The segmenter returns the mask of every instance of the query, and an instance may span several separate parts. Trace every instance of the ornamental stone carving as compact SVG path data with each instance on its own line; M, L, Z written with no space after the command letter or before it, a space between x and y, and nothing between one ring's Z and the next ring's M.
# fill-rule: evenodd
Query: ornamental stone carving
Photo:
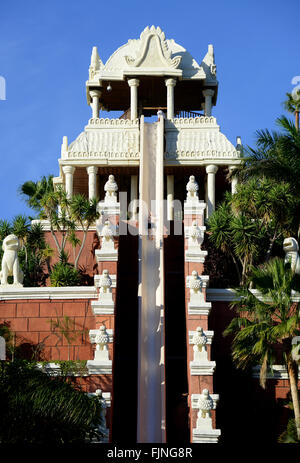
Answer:
M198 394L192 395L192 408L198 409L196 428L193 429L193 443L217 443L221 434L221 430L212 428L212 423L211 410L215 409L219 396L214 394L210 396L208 389L203 389L202 394L198 395Z
M104 269L99 281L100 293L107 294L107 293L111 293L111 289L112 283L108 270Z
M213 375L216 364L216 362L208 360L208 353L206 347L208 343L208 338L204 332L202 327L197 327L196 333L194 331L193 337L191 341L193 345L194 357L193 361L190 362L190 374L199 376L208 375ZM211 335L211 331L207 333Z
M108 344L111 340L109 335L104 324L97 330L90 330L90 339L91 343L96 343L96 348L94 354L94 360L89 360L87 363L87 367L90 374L112 374L112 360L109 359L109 355Z
M114 175L109 175L108 181L105 183L104 190L106 192L105 197L105 202L108 203L117 203L117 194L118 188Z
M114 232L109 221L107 219L101 231L102 243L100 248L104 251L113 251L114 249Z
M198 402L198 406L199 410L198 415L198 419L204 418L210 418L211 416L211 411L214 407L214 403L212 398L210 397L208 389L203 389L202 393L199 397Z
M195 176L191 175L189 178L189 181L186 186L187 194L187 201L191 201L198 200L198 192L199 188L198 184L195 179Z
M156 67L165 68L170 68L177 69L183 57L179 56L171 57L171 52L166 41L164 32L158 27L156 28L152 25L151 29L147 26L141 34L140 37L140 45L135 58L130 56L125 56L126 63L131 67L135 67L158 68Z
M195 269L192 273L191 277L189 278L188 285L189 289L190 288L191 296L192 298L192 295L198 296L202 289L202 281L198 274L198 273Z
M23 280L24 276L19 264L18 253L19 247L20 249L19 241L16 235L10 233L3 241L2 248L4 252L2 260L2 266L0 274L1 286L8 286L8 277L13 275L13 281L12 286L23 286Z
M193 349L195 353L199 352L203 352L206 351L207 338L203 331L203 328L198 326L196 332L193 337L192 342L194 345Z
M298 252L299 251L299 247L298 243L296 239L292 237L289 237L283 240L283 247L285 254L285 263L286 263L290 262L292 271L298 274L300 274L300 260Z
M204 235L203 226L201 229L198 225L197 221L196 220L192 222L192 226L190 228L189 233L188 246L190 250L195 249L199 249L204 239Z
M107 334L105 325L103 325L99 328L98 332L95 337L96 349L96 351L108 351L108 345L107 347L109 340L109 335Z

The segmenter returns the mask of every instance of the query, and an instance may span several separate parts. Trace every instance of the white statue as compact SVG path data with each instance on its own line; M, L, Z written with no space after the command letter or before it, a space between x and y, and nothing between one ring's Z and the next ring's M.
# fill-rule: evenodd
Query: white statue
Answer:
M99 329L95 337L96 349L96 351L108 351L108 347L109 337L108 332L107 334L105 325L102 325Z
M187 194L187 200L192 200L197 199L198 201L198 193L199 188L198 184L195 179L195 176L191 175L189 178L189 181L186 186Z
M208 389L203 389L202 393L199 397L198 402L198 406L199 410L198 414L198 418L210 418L211 416L211 411L214 407L213 399L210 397Z
M109 275L109 274L108 270L104 269L99 281L100 291L100 293L109 293L112 285L112 281Z
M285 263L286 263L290 262L292 271L298 274L300 274L300 260L298 252L299 248L299 247L298 243L296 239L292 237L290 237L283 240L283 247L285 254L286 252L285 259Z
M191 291L191 294L198 295L201 290L202 286L202 281L198 274L198 273L195 269L192 273L191 277L189 279L189 287Z
M114 175L109 175L108 181L105 184L104 189L106 193L105 196L105 201L117 203L117 193L118 187L114 177Z
M206 350L207 338L203 331L203 328L201 327L197 327L197 330L193 337L192 342L194 345L193 349L195 353L197 352L201 352Z
M23 280L24 276L19 264L18 255L18 251L20 247L18 237L13 234L9 234L3 241L2 247L4 254L2 260L2 269L0 273L1 286L5 286L8 284L7 281L8 276L13 276L13 286L23 286Z

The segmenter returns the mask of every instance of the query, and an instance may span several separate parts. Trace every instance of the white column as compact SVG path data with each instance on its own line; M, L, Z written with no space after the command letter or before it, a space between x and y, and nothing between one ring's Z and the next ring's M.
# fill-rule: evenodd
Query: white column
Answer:
M170 78L165 80L165 84L167 88L167 119L173 119L174 117L174 88L176 84L176 79L175 79Z
M207 181L207 217L211 217L210 216L215 209L215 175L218 169L219 168L215 165L208 165L207 167L206 165Z
M93 90L89 92L92 99L91 108L92 106L92 117L95 118L99 118L100 103L101 91L97 90Z
M130 213L131 219L137 221L138 219L137 209L138 191L138 176L136 175L131 175L131 183L130 196L131 208Z
M130 87L130 104L131 116L131 120L135 120L138 116L138 93L139 79L130 79L128 80L128 84Z
M167 220L169 221L174 220L174 208L173 204L174 198L174 175L167 175Z
M89 194L89 199L91 199L96 198L97 194L96 188L97 186L97 177L98 167L94 166L90 166L86 168L88 174L89 180L89 190L88 188Z
M212 106L212 98L214 94L214 90L208 89L204 90L203 89L202 93L205 98L205 116L211 116Z
M72 199L71 198L73 194L73 176L75 169L75 167L73 166L63 166L62 169L65 176L65 188L67 195L68 199Z
M231 179L231 193L234 194L236 193L236 188L238 181L237 182L237 177L233 176ZM237 167L238 166L229 166L229 170L231 174Z

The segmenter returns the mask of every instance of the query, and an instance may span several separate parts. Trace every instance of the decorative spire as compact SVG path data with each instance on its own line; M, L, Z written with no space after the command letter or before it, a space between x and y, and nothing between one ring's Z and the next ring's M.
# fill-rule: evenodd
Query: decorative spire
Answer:
M204 69L207 74L207 72L211 75L207 77L211 77L214 81L216 78L216 67L214 53L214 48L212 44L209 44L208 47L208 51L204 58L202 62L202 66L207 69Z
M99 56L98 51L96 46L94 46L92 50L91 61L89 69L89 79L92 80L93 80L96 74L100 69L103 65L103 64Z

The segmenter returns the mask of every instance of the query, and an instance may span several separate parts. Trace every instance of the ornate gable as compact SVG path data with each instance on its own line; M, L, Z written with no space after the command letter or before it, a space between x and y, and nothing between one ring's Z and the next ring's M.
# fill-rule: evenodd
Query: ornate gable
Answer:
M177 69L181 61L181 56L176 56L171 59L171 52L166 41L164 32L158 27L156 29L153 25L150 29L148 25L141 34L139 39L140 45L135 58L130 56L125 56L126 63L131 67L160 68L168 68Z

